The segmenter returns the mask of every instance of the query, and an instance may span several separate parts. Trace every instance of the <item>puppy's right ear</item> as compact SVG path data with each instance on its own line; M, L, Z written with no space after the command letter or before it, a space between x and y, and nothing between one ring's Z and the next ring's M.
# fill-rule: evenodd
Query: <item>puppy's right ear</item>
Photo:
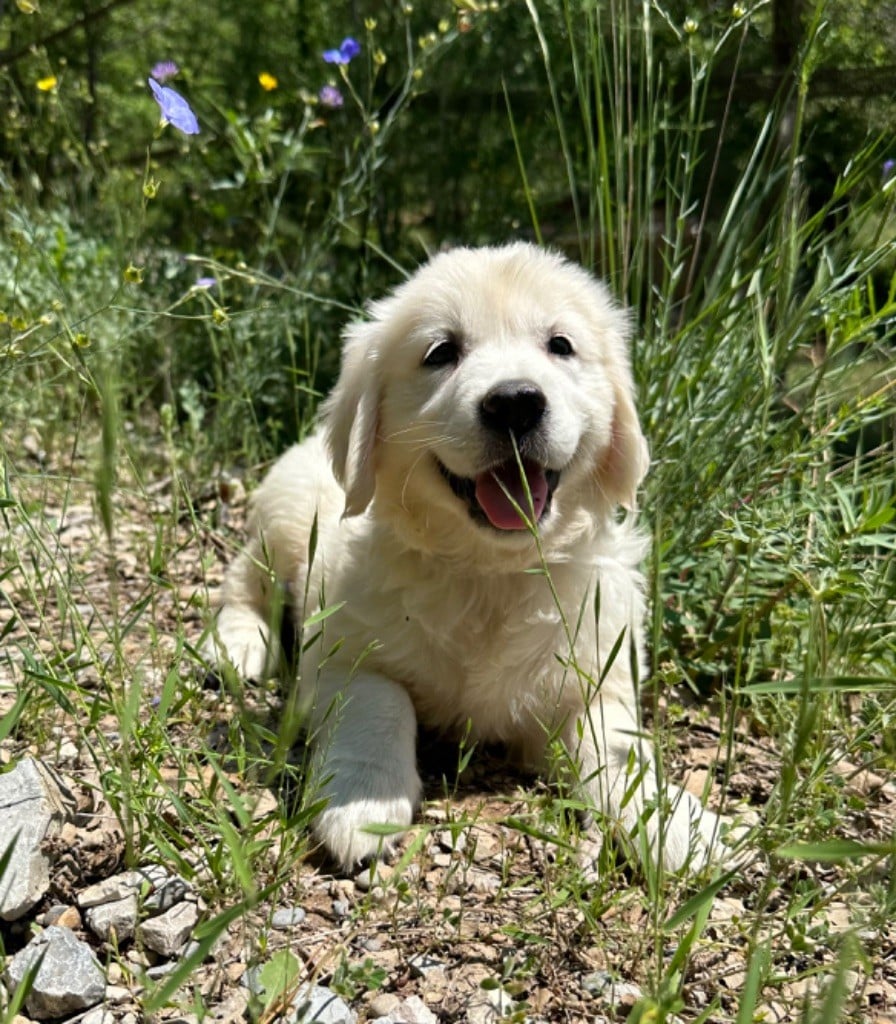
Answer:
M344 516L360 515L372 500L375 489L375 454L379 421L380 390L376 346L373 338L378 325L374 323L357 323L347 328L345 332L341 371L334 390L323 406L324 428L335 476L344 489L346 497Z

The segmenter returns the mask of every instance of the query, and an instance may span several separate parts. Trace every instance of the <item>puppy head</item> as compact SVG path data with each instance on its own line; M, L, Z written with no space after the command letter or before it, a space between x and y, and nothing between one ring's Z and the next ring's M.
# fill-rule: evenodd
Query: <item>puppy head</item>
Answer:
M371 306L371 321L347 329L341 376L326 406L326 427L336 475L346 490L346 515L361 513L376 493L379 502L414 522L422 536L477 534L496 544L518 543L527 535L517 505L539 522L542 534L561 531L564 519L588 507L595 513L633 504L637 487L647 467L647 450L635 410L628 352L629 321L597 280L565 259L525 243L496 248L458 249L435 257L389 298Z

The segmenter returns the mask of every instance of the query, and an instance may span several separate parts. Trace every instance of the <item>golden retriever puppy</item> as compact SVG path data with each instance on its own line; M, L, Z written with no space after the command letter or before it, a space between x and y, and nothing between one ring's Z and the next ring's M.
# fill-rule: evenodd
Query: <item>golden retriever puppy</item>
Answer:
M628 353L629 320L598 281L558 255L522 243L492 248L460 248L437 256L345 332L341 377L324 407L321 431L281 456L253 497L248 548L229 569L208 652L211 661L228 661L245 678L261 678L271 663L270 612L275 588L285 586L298 598L297 623L324 604L340 608L325 620L324 636L303 655L299 673L309 701L313 780L326 804L316 820L315 835L346 870L387 850L391 842L370 826L409 827L422 792L414 755L418 723L505 743L528 763L543 761L549 739L563 741L582 797L607 827L631 832L644 820L641 847L673 869L704 861L714 850L719 820L688 793L659 782L652 752L641 733L633 668L641 654L643 537L620 507L631 510L649 458L635 409ZM318 531L315 558L308 563L314 521Z

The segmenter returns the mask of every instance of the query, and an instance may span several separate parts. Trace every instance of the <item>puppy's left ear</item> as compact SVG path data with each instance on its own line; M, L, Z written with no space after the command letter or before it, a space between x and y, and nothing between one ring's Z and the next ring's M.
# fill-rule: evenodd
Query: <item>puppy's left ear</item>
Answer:
M620 505L629 510L635 509L637 489L646 474L650 461L648 446L640 427L633 397L633 383L627 371L623 378L613 380L614 408L610 446L604 453L597 467L598 483L602 493L613 505Z
M345 333L340 376L333 391L323 406L324 428L335 476L344 489L346 498L344 516L352 516L363 513L372 499L375 491L375 453L379 420L380 390L375 339L377 325L373 323L358 323L348 327Z

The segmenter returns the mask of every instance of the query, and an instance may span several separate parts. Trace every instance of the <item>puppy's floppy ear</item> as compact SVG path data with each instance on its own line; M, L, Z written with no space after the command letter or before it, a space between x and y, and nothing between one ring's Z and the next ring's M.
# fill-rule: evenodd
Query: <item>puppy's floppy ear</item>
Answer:
M380 391L375 334L378 325L372 323L360 323L349 326L345 331L341 371L335 387L323 407L325 433L335 476L344 489L346 497L344 516L360 515L372 500L375 489L375 452L378 427Z
M615 505L620 505L629 510L635 508L637 488L647 472L650 460L648 446L641 430L633 398L633 384L629 369L625 367L624 374L613 374L614 410L612 424L612 437L610 445L600 460L597 469L598 483L602 493Z

